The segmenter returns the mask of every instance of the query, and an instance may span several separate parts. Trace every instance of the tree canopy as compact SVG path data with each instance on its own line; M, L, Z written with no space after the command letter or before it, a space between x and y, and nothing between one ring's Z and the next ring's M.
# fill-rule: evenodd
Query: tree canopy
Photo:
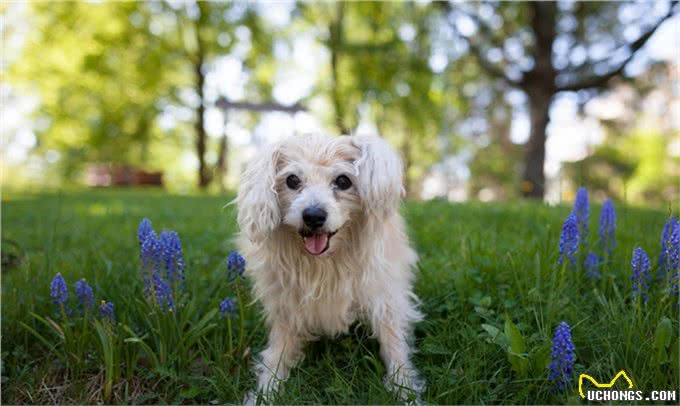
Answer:
M223 181L230 157L239 149L223 122L220 134L209 134L208 127L216 111L234 101L249 112L243 124L252 132L265 111L304 111L316 117L329 132L349 134L370 129L387 138L399 150L406 164L408 193L418 197L425 181L436 168L454 168L472 196L487 188L499 199L518 196L543 197L546 189L544 170L551 107L560 94L576 91L581 108L593 98L626 82L638 90L646 85L638 78L653 65L644 48L664 22L675 15L674 2L562 2L382 2L284 3L280 4L229 2L31 3L26 23L36 28L24 35L19 57L5 68L13 93L39 96L39 106L33 117L38 151L59 150L63 176L72 176L90 161L168 169L177 162L170 158L190 151L195 158L196 183L201 189ZM310 91L297 98L278 98L275 90L291 73L291 54L310 37L317 48L308 48L316 78L302 78L313 84ZM238 100L232 100L213 82L225 57L238 61L239 74L245 78ZM641 159L603 145L583 160L584 164L604 157L623 173L638 170ZM528 122L528 140L515 140L512 136L522 115ZM574 180L605 181L579 175L568 164L563 174ZM655 130L664 141L675 128ZM228 122L235 117L223 109L222 121ZM662 148L648 154L665 153Z

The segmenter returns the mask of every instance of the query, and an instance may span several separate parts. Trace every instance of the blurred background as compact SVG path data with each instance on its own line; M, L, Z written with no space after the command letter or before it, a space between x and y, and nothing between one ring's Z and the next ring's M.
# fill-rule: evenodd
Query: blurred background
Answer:
M2 107L2 186L15 190L38 190L68 187L160 186L174 193L223 192L236 188L242 168L262 144L284 137L312 132L381 135L397 148L407 166L407 192L412 199L505 200L524 197L556 202L570 199L578 186L586 185L596 200L607 196L637 204L665 205L678 199L680 183L680 18L677 5L667 1L615 2L365 2L127 2L73 2L3 3L0 99Z

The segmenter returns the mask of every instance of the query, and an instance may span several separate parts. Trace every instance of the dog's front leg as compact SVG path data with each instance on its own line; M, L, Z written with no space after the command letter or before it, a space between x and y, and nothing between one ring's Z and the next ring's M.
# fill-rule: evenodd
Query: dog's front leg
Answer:
M401 398L406 400L411 392L418 398L424 387L424 382L420 377L418 372L411 362L410 357L412 351L409 342L411 324L420 317L418 312L410 303L403 306L386 306L381 317L373 317L373 327L379 341L381 356L385 364L387 372L384 383L387 389L391 391ZM401 311L396 310L401 307Z
M287 379L291 368L302 358L304 341L299 334L290 328L288 324L283 321L275 321L272 326L269 336L269 340L267 348L260 355L260 360L256 366L257 384L257 389L266 397L278 388L279 383Z

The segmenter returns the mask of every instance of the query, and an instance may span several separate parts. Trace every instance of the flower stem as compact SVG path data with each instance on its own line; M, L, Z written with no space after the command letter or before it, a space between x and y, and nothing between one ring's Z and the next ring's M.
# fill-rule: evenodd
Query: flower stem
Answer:
M228 351L229 357L233 357L233 345L232 341L233 339L232 326L232 322L231 317L229 314L227 317L228 338Z
M237 350L241 350L243 342L244 334L243 322L244 318L244 304L242 301L240 290L240 282L236 286L237 302L239 311L238 330L239 328Z

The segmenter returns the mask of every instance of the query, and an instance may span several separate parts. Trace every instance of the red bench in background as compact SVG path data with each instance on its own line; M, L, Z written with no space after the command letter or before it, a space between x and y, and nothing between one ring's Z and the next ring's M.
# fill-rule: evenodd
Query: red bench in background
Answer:
M125 166L104 164L90 164L86 170L86 182L88 186L97 187L126 186L163 186L163 172L150 172L129 166Z

